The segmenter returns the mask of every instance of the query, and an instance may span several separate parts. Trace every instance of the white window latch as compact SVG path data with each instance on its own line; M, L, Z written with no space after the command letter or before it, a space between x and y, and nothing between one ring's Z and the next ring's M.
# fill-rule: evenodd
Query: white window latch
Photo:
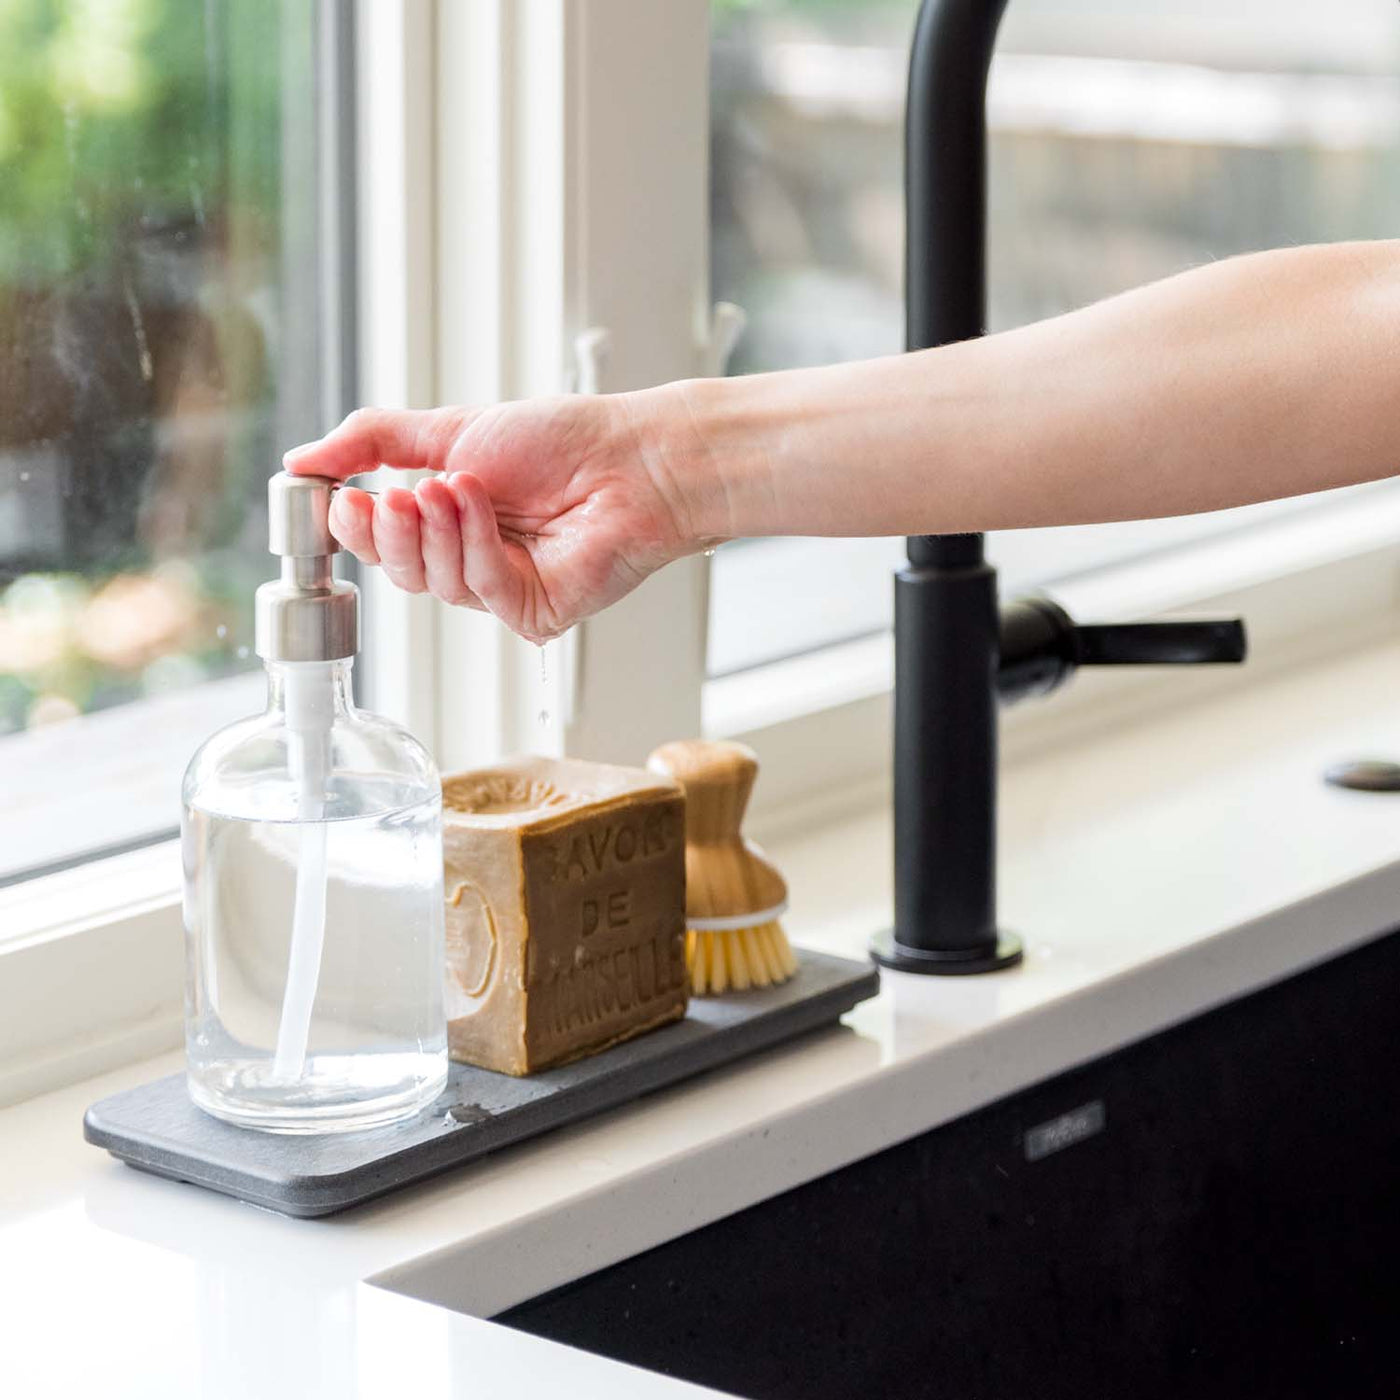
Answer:
M722 377L726 372L729 360L747 324L747 316L743 309L735 303L722 301L716 303L712 311L707 342L700 347L700 373L707 377Z
M603 380L609 357L611 339L609 330L604 327L591 327L578 334L574 339L574 366L572 374L567 377L569 390L585 394L604 393Z

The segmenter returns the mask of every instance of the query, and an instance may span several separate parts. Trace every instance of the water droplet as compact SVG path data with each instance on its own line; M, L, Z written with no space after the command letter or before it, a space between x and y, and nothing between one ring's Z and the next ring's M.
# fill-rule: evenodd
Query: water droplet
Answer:
M227 637L228 629L225 624L219 624L216 629L216 637L221 640L225 639Z
M24 484L30 480L31 473L28 471L21 471L19 474L19 481Z
M550 715L548 709L542 709L537 716L537 721L540 727L547 727L550 720Z
M249 648L245 645L238 647L235 654L238 659L246 659L249 654Z
M704 549L704 558L713 558L716 552L714 547Z

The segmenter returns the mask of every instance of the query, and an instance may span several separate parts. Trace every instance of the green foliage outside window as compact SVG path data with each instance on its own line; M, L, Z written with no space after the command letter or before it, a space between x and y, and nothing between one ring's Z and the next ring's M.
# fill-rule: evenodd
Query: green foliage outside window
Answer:
M0 0L0 732L166 690L247 666L251 587L266 574L259 496L275 450L278 358L288 352L281 305L288 248L283 201L313 199L309 177L288 188L287 92L305 93L309 86L312 4L258 0Z

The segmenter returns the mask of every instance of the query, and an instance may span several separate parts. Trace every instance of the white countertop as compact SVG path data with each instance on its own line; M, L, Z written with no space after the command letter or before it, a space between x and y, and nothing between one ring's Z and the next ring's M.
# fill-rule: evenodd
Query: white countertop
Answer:
M1384 647L1172 717L1019 765L1003 783L1003 917L1028 939L1025 966L990 978L942 980L885 973L885 991L834 1029L337 1218L299 1222L125 1168L81 1140L81 1113L91 1100L179 1067L177 1056L137 1065L0 1112L0 1393L18 1396L362 1397L699 1395L705 1392L478 1321L501 1309L788 1188L1376 935L1400 920L1400 797L1342 793L1320 782L1326 764L1353 754L1400 754L1400 647ZM889 821L883 813L841 823L772 848L794 887L789 927L797 943L856 956L889 913Z

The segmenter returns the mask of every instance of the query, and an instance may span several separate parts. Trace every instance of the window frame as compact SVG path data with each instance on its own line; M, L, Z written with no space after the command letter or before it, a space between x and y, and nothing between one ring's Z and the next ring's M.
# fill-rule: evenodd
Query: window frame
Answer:
M687 0L641 10L623 0L482 0L469 6L410 3L402 10L415 30L420 82L404 96L419 106L387 155L377 155L371 134L361 175L369 182L361 225L367 296L363 398L375 404L479 403L581 390L628 390L701 373L708 350L708 2ZM620 604L539 652L480 614L397 593L373 573L366 587L375 658L371 703L420 734L446 773L526 749L631 762L663 739L698 731L706 604L706 563L694 558L665 570ZM431 189L431 217L422 228L383 232L402 191Z

